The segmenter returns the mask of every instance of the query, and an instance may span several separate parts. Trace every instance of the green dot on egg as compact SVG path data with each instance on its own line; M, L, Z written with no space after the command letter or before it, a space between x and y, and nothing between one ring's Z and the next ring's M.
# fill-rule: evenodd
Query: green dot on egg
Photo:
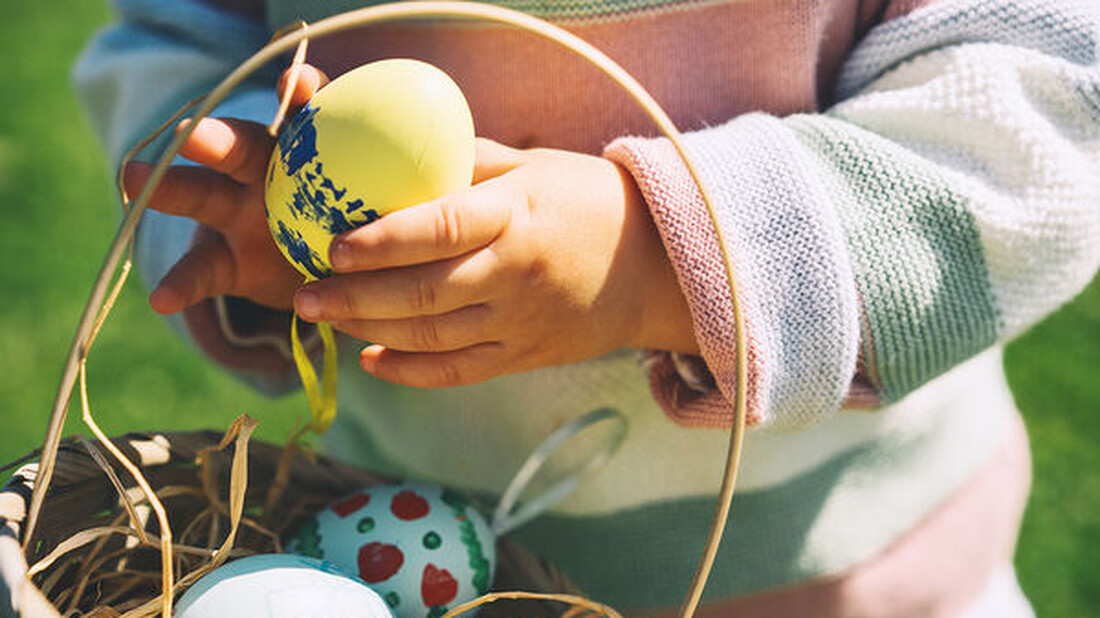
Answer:
M432 550L439 548L441 546L442 542L441 536L432 530L424 535L422 541L425 548Z
M371 531L375 526L375 522L373 518L369 517L364 517L360 519L357 525L357 530L361 533L365 533Z
M394 591L391 591L385 594L384 599L387 604L391 608L395 608L399 606L401 601L398 593Z

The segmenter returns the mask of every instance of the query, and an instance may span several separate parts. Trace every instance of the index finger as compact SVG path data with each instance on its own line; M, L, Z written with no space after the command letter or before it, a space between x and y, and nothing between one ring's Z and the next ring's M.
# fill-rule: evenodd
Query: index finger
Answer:
M208 167L225 175L242 184L254 184L263 180L275 141L268 134L264 126L253 122L232 118L204 118L195 127L182 146L179 154L192 161ZM176 131L184 130L192 122L188 119L180 123Z
M454 193L439 199L392 212L371 223L346 233L333 240L330 249L330 260L336 272L352 272L415 265L455 257L489 244L504 230L510 220L513 204L525 204L525 197L502 177Z

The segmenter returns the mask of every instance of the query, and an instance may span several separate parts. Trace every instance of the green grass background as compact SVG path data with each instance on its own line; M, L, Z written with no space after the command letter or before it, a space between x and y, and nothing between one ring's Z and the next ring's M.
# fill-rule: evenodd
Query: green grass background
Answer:
M70 341L87 295L116 229L118 208L111 174L76 103L68 80L72 62L90 35L110 18L102 1L54 0L43 2L3 1L5 19L0 22L0 58L4 58L3 83L8 87L0 103L0 302L0 410L6 423L0 433L0 462L18 457L40 446ZM1100 282L1094 282L1081 296L1013 343L1007 353L1007 368L1015 395L1026 416L1034 447L1035 482L1017 557L1020 579L1040 616L1096 616L1100 605L1100 571L1096 552L1100 542L1100 384ZM261 421L260 437L279 441L304 410L304 398L296 396L274 401L260 397L202 361L148 310L136 281L126 289L89 362L90 387L97 419L109 434L148 429L222 428L244 411ZM85 432L75 406L65 433Z

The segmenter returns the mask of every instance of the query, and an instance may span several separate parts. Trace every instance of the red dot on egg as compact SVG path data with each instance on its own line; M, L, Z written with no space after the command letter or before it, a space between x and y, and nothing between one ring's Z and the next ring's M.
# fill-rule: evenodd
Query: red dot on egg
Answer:
M404 562L404 556L400 549L394 545L377 542L373 542L360 547L358 557L359 577L368 583L377 583L387 580L399 571Z
M447 569L440 569L430 563L425 566L422 574L421 589L422 600L426 607L440 606L448 604L457 596L458 583Z
M357 493L331 505L331 510L336 513L339 517L344 518L360 509L368 504L371 498L370 494L362 493Z
M416 493L410 490L403 490L394 496L391 501L390 508L392 513L399 519L406 521L412 521L423 517L427 515L430 509L428 502L422 497Z

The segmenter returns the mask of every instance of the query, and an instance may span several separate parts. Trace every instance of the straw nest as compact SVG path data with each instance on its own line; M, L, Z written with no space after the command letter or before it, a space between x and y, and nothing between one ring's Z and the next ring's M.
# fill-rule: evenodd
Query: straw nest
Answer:
M70 616L150 616L161 612L162 566L160 526L135 479L112 468L99 445L80 438L69 438L59 448L51 485L38 523L24 551L20 536L39 462L17 461L8 467L19 466L0 493L0 602L6 591L11 608L0 607L0 614L31 618ZM292 447L282 447L249 439L250 423L244 416L224 435L211 431L154 434L132 433L110 440L137 467L164 506L173 535L172 550L176 579L174 594L224 560L246 555L281 551L280 539L298 527L310 514L357 489L395 480ZM580 594L576 587L551 566L503 536L497 540L498 566L493 590ZM478 615L561 616L564 610L560 602L526 599L486 605Z

